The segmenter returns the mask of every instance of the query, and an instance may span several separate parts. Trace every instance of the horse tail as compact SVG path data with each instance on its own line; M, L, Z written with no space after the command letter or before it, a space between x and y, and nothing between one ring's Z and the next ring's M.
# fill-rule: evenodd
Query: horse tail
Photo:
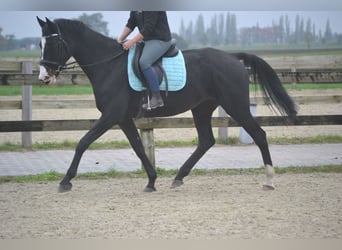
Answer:
M271 100L274 106L275 105L282 115L287 115L294 121L298 120L296 119L297 112L297 107L293 100L288 94L284 88L279 78L273 68L265 61L261 58L257 56L252 54L242 53L231 53L240 60L243 60L245 66L250 67L254 78L254 82L258 82L262 89L263 95Z

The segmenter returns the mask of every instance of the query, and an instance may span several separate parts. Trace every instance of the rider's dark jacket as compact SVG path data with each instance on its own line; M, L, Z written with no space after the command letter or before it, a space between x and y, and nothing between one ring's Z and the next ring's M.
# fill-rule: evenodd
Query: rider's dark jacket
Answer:
M145 41L152 40L158 40L167 41L171 40L171 33L170 31L166 13L165 11L131 11L130 16L126 25L126 26L132 30L136 27L138 27L139 31L143 36Z

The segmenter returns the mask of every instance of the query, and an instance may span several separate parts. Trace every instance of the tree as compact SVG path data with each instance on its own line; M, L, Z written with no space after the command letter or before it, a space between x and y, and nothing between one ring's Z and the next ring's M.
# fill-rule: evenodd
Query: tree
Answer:
M6 45L6 50L11 50L18 49L19 47L19 43L17 39L16 39L14 35L5 35Z
M230 24L230 14L228 11L226 17L225 33L225 44L229 44L231 43L230 30L231 25Z
M231 16L230 27L229 31L230 29L231 42L232 44L236 44L237 42L237 34L238 36L237 27L236 16L237 15L233 14Z
M88 15L89 14L84 13L79 17L77 19L85 24L90 28L104 35L108 35L109 33L109 31L107 27L108 23L108 22L101 20L103 19L103 15L100 13L96 13Z
M187 49L189 45L188 41L184 40L184 38L175 33L173 33L171 34L174 39L176 39L176 44L178 48L182 50Z
M195 40L194 42L196 42L202 45L206 45L207 43L207 36L205 32L205 28L203 15L201 14L200 14L197 19L195 28L195 32L194 36Z
M2 34L2 29L0 26L0 50L5 50L6 46L6 41Z
M219 16L218 25L218 35L219 43L222 44L224 43L224 15L222 12Z
M278 26L279 26L278 30L279 34L278 32L278 38L280 43L284 43L286 34L285 29L285 27L284 16L280 16L279 22Z
M311 20L310 17L307 21L306 25L305 36L305 40L307 44L309 51L311 47L311 45L312 41L313 43L314 37L312 31L312 27Z
M296 15L295 26L294 42L296 43L296 44L300 42L300 16L298 15Z
M228 44L236 44L237 42L237 28L236 17L234 14L230 14L229 11L226 16L226 32L225 43Z
M285 19L285 35L286 33L285 37L287 38L285 38L286 42L289 42L290 40L290 20L288 16L286 14Z
M209 29L207 30L208 40L211 45L215 46L219 45L219 40L217 28L217 16L215 15L211 20L211 25Z
M181 23L179 31L179 35L184 38L186 37L186 31L183 18L181 19Z
M190 44L192 43L194 39L193 36L193 23L191 20L190 22L187 28L186 27L186 32L185 37L184 37L186 41Z
M298 41L302 41L300 42L304 41L305 36L304 27L304 22L303 18L301 18L300 25L300 40Z
M330 20L328 19L326 23L326 26L324 34L323 43L326 43L331 41L333 36L332 33L332 31L330 25Z
M336 34L337 43L340 45L342 44L342 34L341 33L337 33L339 34Z

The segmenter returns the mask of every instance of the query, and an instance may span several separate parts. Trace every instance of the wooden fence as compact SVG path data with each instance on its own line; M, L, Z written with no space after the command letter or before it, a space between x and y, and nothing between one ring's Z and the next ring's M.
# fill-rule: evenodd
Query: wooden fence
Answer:
M37 132L56 131L68 131L89 130L97 120L95 119L80 119L78 120L42 120L20 121L0 121L0 132L18 132L33 131ZM255 117L256 121L262 126L303 126L326 125L342 125L342 115L302 115L298 117L298 121L294 123L288 117L276 116L259 116ZM194 122L191 117L177 118L173 117L165 118L159 117L157 118L140 118L135 120L137 128L144 130L149 130L167 128L194 128ZM235 120L230 117L213 117L211 122L213 127L239 127L239 124ZM118 125L111 128L114 129L119 129Z
M88 130L93 126L96 120L90 119L85 119L83 120L43 120L21 121L0 121L0 132L25 132L29 133L32 131L63 131ZM153 132L154 129L165 128L194 128L194 122L192 118L143 118L135 120L136 125L140 129L142 141L147 154L153 165L155 165L155 146ZM291 126L336 125L342 125L342 115L322 115L318 116L298 116L298 122L294 123L287 117L273 116L262 116L256 117L257 122L262 126ZM240 126L231 117L212 117L212 127L235 127ZM111 129L119 129L119 126L115 126Z
M57 131L80 130L89 130L93 125L95 121L91 119L79 120L31 120L32 108L50 108L55 109L72 107L93 108L95 105L93 100L69 101L57 102L59 101L37 100L32 100L32 84L37 84L37 75L31 62L16 63L12 62L5 64L0 63L0 76L3 85L8 84L11 77L15 76L17 82L23 85L22 94L22 100L0 100L0 109L22 109L22 121L0 121L0 132L22 132L22 141L24 147L30 147L32 142L31 136L31 132L36 131ZM153 129L160 128L194 128L194 123L192 118L143 118L135 121L138 128L140 129L143 142L148 155L154 165L154 148ZM331 70L325 69L310 69L300 70L293 68L285 70L277 69L277 73L282 80L294 83L307 80L323 82L342 82L342 69L336 68ZM295 124L285 117L271 116L255 117L261 126L277 126L338 125L342 125L342 115L326 115L324 116L299 116L299 122ZM342 96L317 96L315 97L293 97L297 103L318 102L342 102ZM212 126L221 128L234 127L239 126L231 117L212 117ZM75 79L84 73L78 72L71 72L63 76L71 76L71 83L75 83ZM264 103L264 99L260 97L253 97L253 102L258 103ZM116 125L113 129L119 129ZM13 70L12 65L16 65ZM22 82L17 80L22 78ZM31 77L34 76L34 81Z
M281 81L285 83L328 83L342 82L342 56L336 55L328 56L311 56L293 57L287 56L264 58L275 70ZM37 80L38 72L38 61L10 61L0 60L0 85L21 85L24 83L28 85L40 85L41 83ZM79 68L75 70L68 70L59 75L58 84L89 84L89 81L83 72ZM31 71L25 71L24 68L29 64L31 64Z

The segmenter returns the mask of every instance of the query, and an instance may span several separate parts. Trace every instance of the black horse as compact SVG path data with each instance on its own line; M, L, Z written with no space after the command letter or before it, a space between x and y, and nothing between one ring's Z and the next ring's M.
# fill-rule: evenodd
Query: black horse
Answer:
M281 113L295 119L297 113L295 104L286 92L275 72L265 61L255 55L243 53L229 53L210 48L183 51L187 69L186 85L181 91L169 92L167 97L162 92L165 102L165 107L146 112L145 116L151 117L172 116L191 109L198 134L198 147L180 169L173 182L171 187L177 187L183 184L183 179L198 161L215 142L212 130L211 121L212 113L219 105L248 132L260 149L265 167L266 177L265 188L274 189L272 178L274 171L265 133L252 116L250 112L249 89L249 74L245 66L249 66L261 86L264 93L278 109ZM148 183L144 191L150 192L155 190L156 172L145 153L139 134L134 122L140 110L143 93L132 90L128 84L127 67L127 53L117 41L102 35L90 29L79 21L60 19L53 21L48 19L44 21L36 17L42 29L42 53L39 79L47 84L54 82L60 71L67 68L66 62L72 56L85 73L91 82L98 110L101 112L101 116L95 124L78 143L72 162L64 178L60 183L59 191L67 191L72 188L71 179L75 177L80 160L87 147L114 125L118 124L125 134L137 155L140 159L148 176Z

